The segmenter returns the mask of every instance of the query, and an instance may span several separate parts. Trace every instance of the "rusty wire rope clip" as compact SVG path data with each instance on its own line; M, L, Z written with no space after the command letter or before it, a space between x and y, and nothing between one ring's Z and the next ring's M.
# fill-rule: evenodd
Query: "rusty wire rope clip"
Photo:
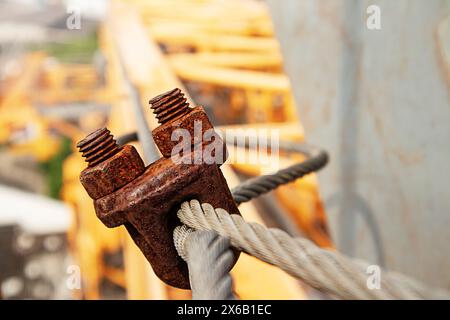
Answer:
M182 157L193 157L193 148L198 142L194 138L194 120L200 121L204 129L212 129L213 127L202 107L190 108L181 90L175 89L149 100L160 125L152 133L156 144L164 156L146 167L136 149L130 145L119 147L108 129L102 128L90 134L76 145L89 165L80 173L80 181L93 201L97 216L106 226L111 228L124 225L135 242L150 263L156 275L166 283L175 287L186 289L190 288L187 265L177 254L173 241L173 230L180 222L175 214L182 202L193 199L209 203L216 208L222 208L231 214L240 214L218 164L201 164L176 163L170 158L172 149L176 142L171 141L171 135L174 129L179 128L187 129L192 137L190 153L183 154ZM226 158L226 145L220 138L211 143L219 143ZM200 151L210 143L202 141Z

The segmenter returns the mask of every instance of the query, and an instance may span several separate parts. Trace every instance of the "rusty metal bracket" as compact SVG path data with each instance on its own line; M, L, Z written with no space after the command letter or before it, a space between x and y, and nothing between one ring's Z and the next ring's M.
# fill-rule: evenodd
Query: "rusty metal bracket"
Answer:
M156 275L167 284L184 289L190 289L187 265L178 255L174 246L172 234L175 227L180 224L175 214L182 202L193 199L208 203L217 208L222 208L231 214L240 214L223 175L219 167L221 163L191 163L195 152L202 152L212 144L226 156L226 145L219 137L212 141L195 140L194 125L196 119L206 129L214 129L202 107L190 108L180 89L175 89L150 100L154 112L161 125L152 132L155 141L163 157L146 167L135 148L129 144L120 148L107 128L100 129L90 134L77 145L88 163L88 167L81 172L80 180L87 192L93 200L97 216L106 226L111 228L124 225L151 265ZM191 135L191 151L182 153L180 161L173 161L171 153L177 142L172 141L172 132L178 128L186 129Z

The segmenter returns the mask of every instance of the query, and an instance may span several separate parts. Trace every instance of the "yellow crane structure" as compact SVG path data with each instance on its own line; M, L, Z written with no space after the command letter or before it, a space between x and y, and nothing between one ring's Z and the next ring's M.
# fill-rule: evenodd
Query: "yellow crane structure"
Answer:
M99 48L106 61L105 85L98 85L98 72L90 65L45 64L46 55L42 53L30 54L24 59L24 73L9 85L0 102L0 141L5 142L11 139L15 130L33 123L37 132L28 142L11 146L14 150L33 154L41 160L48 159L57 148L48 128L55 128L71 138L75 152L75 142L102 121L92 122L84 116L78 126L56 118L42 116L36 111L35 104L43 104L50 108L62 103L86 101L109 104L111 108L106 126L117 135L125 134L136 130L137 124L132 111L133 98L128 87L136 88L149 128L154 128L157 124L147 104L150 98L175 87L192 87L204 97L224 96L223 102L214 105L212 111L217 118L222 120L221 128L254 128L261 127L279 130L281 140L304 141L304 134L296 113L289 81L282 68L283 63L265 3L257 1L172 0L160 1L117 1L112 0L107 17L98 30ZM80 267L83 280L83 290L74 292L74 298L101 299L100 282L105 278L125 289L129 299L183 299L191 297L189 292L169 287L156 277L142 254L122 227L108 230L97 220L91 200L79 182L79 173L86 166L78 153L73 153L64 162L61 198L73 208L74 222L68 236L71 251ZM277 203L287 214L297 229L320 246L334 247L327 232L324 210L318 191L316 177L312 174L300 180L278 188L274 193ZM237 295L244 299L305 299L307 295L299 282L282 271L243 253L232 271ZM231 188L240 183L236 172L252 176L263 173L260 165L229 162L221 168ZM245 220L264 223L252 202L239 206ZM104 260L105 253L123 252L124 268L110 267ZM301 157L281 154L280 166L290 165ZM253 151L234 147L231 152L242 153ZM36 87L41 89L25 95Z

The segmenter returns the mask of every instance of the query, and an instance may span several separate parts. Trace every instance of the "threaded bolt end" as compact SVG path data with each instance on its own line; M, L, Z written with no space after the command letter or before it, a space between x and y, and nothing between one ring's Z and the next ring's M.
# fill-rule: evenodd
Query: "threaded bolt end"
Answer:
M114 138L110 132L107 128L102 128L95 131L90 134L85 138L79 142L78 142L77 146L85 159L85 160L90 168L98 164L111 157L120 151L119 147Z
M150 100L149 103L160 124L166 123L169 121L174 120L190 112L191 109L187 100L181 90L177 88L157 96Z

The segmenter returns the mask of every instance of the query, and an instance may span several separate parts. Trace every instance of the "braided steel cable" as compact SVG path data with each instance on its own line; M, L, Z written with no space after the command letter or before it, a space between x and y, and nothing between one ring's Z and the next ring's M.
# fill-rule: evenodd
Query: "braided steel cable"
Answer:
M207 203L201 205L196 199L182 204L178 214L179 219L188 227L198 230L211 230L217 232L221 236L229 238L232 246L270 264L277 266L293 276L299 278L312 287L340 298L347 299L423 299L450 298L450 293L437 289L430 289L418 282L400 274L384 271L380 276L380 289L369 289L367 270L368 264L359 260L351 259L337 252L321 249L308 240L300 238L293 238L283 231L278 229L270 229L255 223L246 223L239 215L230 215L223 209L215 209ZM203 260L203 256L198 258Z
M195 231L189 228L184 225L174 230L174 243L178 253L188 264L189 276L192 292L192 298L195 300L203 300L207 299L218 300L235 300L232 290L232 279L229 273L236 259L233 252L230 248L230 240L212 231Z
M308 174L319 170L327 164L328 160L328 154L323 150L304 144L299 144L288 142L280 142L280 149L290 152L298 152L304 154L309 158L304 161L293 165L284 169L280 170L274 174L264 175L249 179L238 186L231 191L234 199L237 204L241 204L277 188L281 185L289 183Z

